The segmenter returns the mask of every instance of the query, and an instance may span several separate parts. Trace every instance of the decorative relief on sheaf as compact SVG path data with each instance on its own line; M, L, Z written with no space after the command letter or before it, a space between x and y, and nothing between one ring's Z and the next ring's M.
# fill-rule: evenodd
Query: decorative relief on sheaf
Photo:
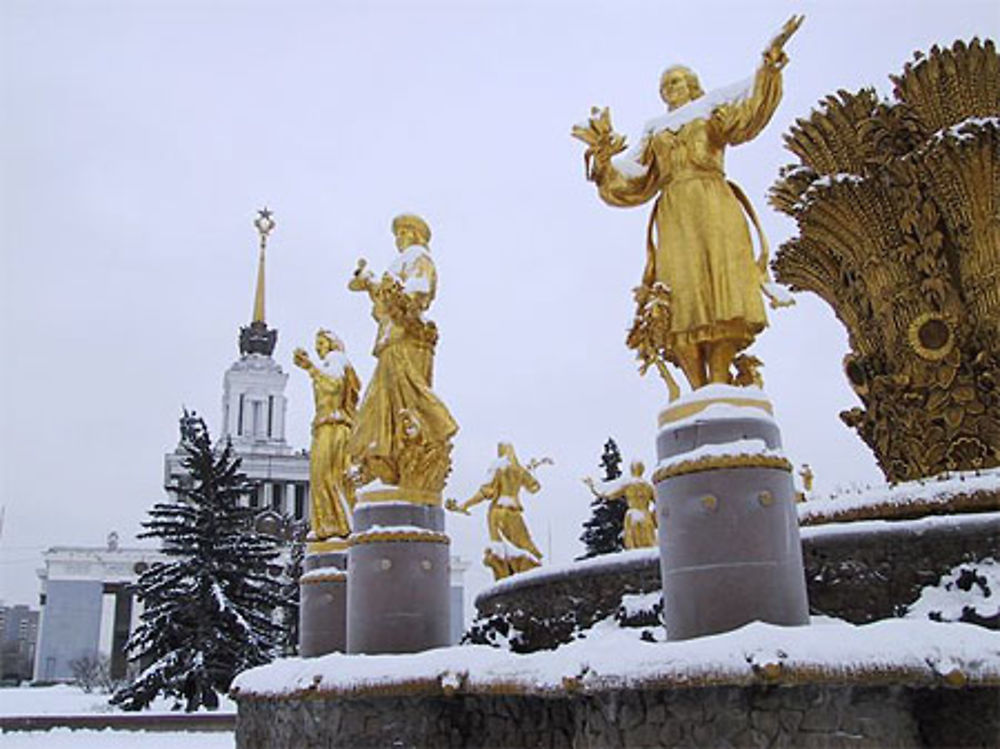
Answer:
M785 140L801 163L783 168L770 196L772 205L796 219L800 233L780 248L773 265L777 278L797 291L811 290L827 302L848 330L851 349L844 362L845 373L862 404L840 415L868 443L889 481L906 481L951 470L967 470L1000 465L1000 203L1000 60L993 42L975 40L920 54L892 79L894 100L880 100L872 89L826 97L808 119L798 119Z

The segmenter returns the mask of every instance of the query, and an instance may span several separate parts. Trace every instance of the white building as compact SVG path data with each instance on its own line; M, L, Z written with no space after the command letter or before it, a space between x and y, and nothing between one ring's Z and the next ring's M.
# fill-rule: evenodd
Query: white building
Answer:
M74 678L73 662L83 659L109 658L111 678L125 677L127 663L124 652L124 645L138 621L140 609L134 595L134 585L142 571L154 562L167 560L160 552L149 549L119 547L117 533L111 532L105 548L64 546L51 548L43 553L44 568L38 571L41 583L39 634L34 666L34 681L69 681Z

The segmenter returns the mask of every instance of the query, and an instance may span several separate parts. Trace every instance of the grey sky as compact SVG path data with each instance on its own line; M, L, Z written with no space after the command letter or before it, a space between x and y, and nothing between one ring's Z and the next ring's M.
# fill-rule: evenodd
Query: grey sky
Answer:
M579 477L595 472L603 441L613 434L625 455L652 462L656 414L667 398L659 380L639 378L623 339L632 314L631 289L641 277L647 211L605 207L583 176L582 147L568 132L595 104L610 105L616 129L634 138L645 120L662 113L656 80L668 62L688 63L708 90L751 75L768 40L792 12L805 12L805 24L790 44L784 101L763 135L729 152L728 171L756 204L774 248L792 233L793 224L767 207L764 194L791 155L780 146L789 125L829 92L875 85L882 94L913 51L978 35L996 38L1000 15L995 2L607 2L477 3L53 2L0 2L0 307L3 349L0 493L7 517L0 547L0 599L35 603L40 549L56 544L100 544L112 528L128 539L162 491L162 454L175 445L180 404L196 409L219 431L222 373L236 357L237 328L249 321L255 269L254 210L266 203L276 212L268 265L267 320L280 331L276 357L290 374L289 440L306 447L312 402L307 378L290 364L293 346L310 343L319 325L338 331L364 381L371 374L373 326L365 300L345 287L359 255L379 270L394 258L388 222L398 211L420 212L430 223L441 286L431 314L441 329L435 387L461 424L448 494L462 500L475 490L501 439L512 439L523 458L550 454L557 465L539 470L543 491L525 502L537 542L559 562L579 553L580 524L589 514L589 496ZM880 478L868 451L836 415L856 403L839 370L847 338L829 310L813 297L800 297L796 307L776 313L756 348L792 461L812 463L820 492ZM473 562L473 589L489 578L478 566L486 531L482 512L473 519L449 518L455 550Z

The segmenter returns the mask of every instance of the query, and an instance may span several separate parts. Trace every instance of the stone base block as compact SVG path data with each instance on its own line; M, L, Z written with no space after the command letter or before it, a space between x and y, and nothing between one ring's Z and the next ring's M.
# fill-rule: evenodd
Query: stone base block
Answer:
M658 438L657 499L665 621L669 640L677 640L728 631L755 620L784 625L808 624L808 607L790 463L782 455L779 429L763 405L746 405L744 389L713 386L720 394L716 410L704 405L705 395L699 390L692 395L701 407L693 413L673 405L672 410L683 415L677 421L664 423ZM725 391L736 391L727 400ZM739 407L732 403L742 397Z
M352 653L405 653L450 645L449 540L444 531L444 513L440 507L402 502L362 503L355 506L354 527L348 559L348 566L351 582L348 588L347 652Z

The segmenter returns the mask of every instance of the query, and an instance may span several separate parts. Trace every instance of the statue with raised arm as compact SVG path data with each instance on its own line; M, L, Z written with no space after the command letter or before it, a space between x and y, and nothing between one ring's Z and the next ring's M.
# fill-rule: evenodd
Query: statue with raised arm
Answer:
M330 331L321 329L316 334L315 347L320 363L313 363L306 351L301 348L295 349L293 356L295 364L305 370L312 380L315 404L310 455L310 541L321 541L331 538L344 538L350 534L350 514L355 502L354 486L349 475L351 465L347 444L356 419L360 382L351 364L345 355L343 343Z
M680 394L666 364L679 366L693 390L712 383L734 384L733 361L767 325L762 293L776 306L790 303L790 297L769 280L767 243L750 202L738 186L726 180L723 166L725 147L753 139L768 123L782 95L782 69L788 62L783 46L799 27L803 17L794 15L766 48L753 80L705 94L693 70L676 64L661 75L659 92L669 111L648 123L636 148L614 159L626 149L625 138L613 131L609 110L594 109L588 123L573 128L573 135L588 144L585 156L587 179L596 183L601 199L612 206L628 207L654 201L647 232L646 262L641 284L634 292L638 310L626 343L637 352L642 374L654 364L668 385L671 401ZM759 257L755 258L747 218L754 224L760 246Z
M590 477L583 480L595 496L606 501L625 501L628 508L625 516L624 529L624 545L626 550L656 546L657 542L657 523L655 513L655 492L651 483L643 477L645 467L641 461L636 460L631 463L631 477L602 483L600 489Z
M424 317L436 294L437 274L428 247L431 235L428 225L418 216L406 214L396 217L391 224L396 246L400 254L379 279L370 272L365 261L361 260L347 288L367 293L372 303L372 315L378 326L373 352L377 365L363 397L358 418L349 443L349 451L357 466L359 483L364 484L374 481L403 490L409 498L440 505L440 495L451 466L451 439L459 429L445 405L432 390L433 357L438 335L436 325Z
M450 499L445 506L451 511L471 514L468 509L487 500L490 504L487 514L488 527L491 544L484 552L484 563L492 569L496 580L539 566L543 555L534 542L523 518L523 506L520 499L520 490L524 489L531 493L537 493L541 487L533 471L540 465L552 463L551 459L545 458L529 461L527 465L520 464L511 443L498 443L497 458L489 469L486 482L467 500L459 504Z

